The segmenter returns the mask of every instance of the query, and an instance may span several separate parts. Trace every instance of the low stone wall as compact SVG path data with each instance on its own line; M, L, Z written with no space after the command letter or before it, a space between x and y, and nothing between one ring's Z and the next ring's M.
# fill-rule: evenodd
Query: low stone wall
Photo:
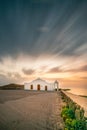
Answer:
M64 102L66 102L67 105L75 111L75 115L76 119L84 119L84 110L81 106L76 103L62 91L60 91L61 93L62 98Z
M75 114L75 118L79 120L85 120L86 122L86 128L87 126L87 117L84 117L84 111L85 113L84 109L85 108L83 108L75 102L61 90L60 89L61 96L63 100L66 104L68 107L73 109Z

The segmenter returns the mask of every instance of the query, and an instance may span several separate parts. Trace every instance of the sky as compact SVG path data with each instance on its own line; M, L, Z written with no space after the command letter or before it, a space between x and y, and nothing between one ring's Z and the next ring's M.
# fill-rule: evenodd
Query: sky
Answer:
M87 88L87 0L0 0L0 85L11 83L18 83L23 84L24 82L28 82L33 79L35 79L39 77L43 79L48 80L51 82L58 80L60 83L61 87L82 87Z

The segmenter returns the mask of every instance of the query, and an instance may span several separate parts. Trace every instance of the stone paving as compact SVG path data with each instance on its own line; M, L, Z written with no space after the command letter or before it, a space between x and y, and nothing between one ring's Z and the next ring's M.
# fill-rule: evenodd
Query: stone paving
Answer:
M0 103L0 130L63 130L63 122L61 116L62 101L59 93L55 92L40 92L36 95L34 94L35 95L25 97L20 99L8 101L7 100L4 104Z

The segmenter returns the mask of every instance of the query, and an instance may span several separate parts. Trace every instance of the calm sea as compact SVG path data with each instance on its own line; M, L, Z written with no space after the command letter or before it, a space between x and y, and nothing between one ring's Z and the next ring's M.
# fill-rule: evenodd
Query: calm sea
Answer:
M77 95L83 95L87 96L87 88L70 88L72 89L68 92L70 92Z
M62 85L64 86L59 87L65 89L70 89L69 92L73 94L79 95L83 95L87 96L87 86L83 86L71 85L73 86L69 85L71 86L65 85L67 86Z

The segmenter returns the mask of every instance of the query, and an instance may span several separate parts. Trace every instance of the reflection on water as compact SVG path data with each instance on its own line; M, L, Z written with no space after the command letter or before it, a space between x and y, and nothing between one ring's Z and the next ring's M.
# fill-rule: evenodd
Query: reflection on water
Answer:
M70 92L77 95L86 95L87 97L87 88L73 88L68 92Z
M73 82L75 81L71 81L67 82L60 82L60 83L59 87L65 89L70 89L70 91L68 92L70 92L77 95L86 95L87 97L87 81L83 82L84 81L81 81L77 82L79 81Z

